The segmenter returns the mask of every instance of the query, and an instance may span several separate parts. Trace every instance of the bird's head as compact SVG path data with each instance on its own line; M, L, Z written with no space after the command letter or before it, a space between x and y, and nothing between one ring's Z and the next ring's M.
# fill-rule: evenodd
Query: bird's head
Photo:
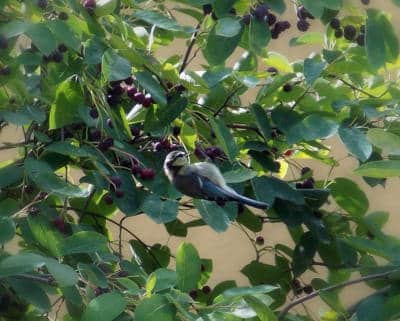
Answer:
M178 167L182 167L188 164L189 162L188 157L186 153L182 151L172 151L167 155L165 160L164 162L164 166L168 168L173 168L173 167L177 168Z

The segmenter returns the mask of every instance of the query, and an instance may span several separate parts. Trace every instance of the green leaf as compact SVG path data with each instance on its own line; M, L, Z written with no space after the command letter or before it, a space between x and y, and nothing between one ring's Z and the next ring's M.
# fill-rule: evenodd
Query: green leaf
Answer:
M357 306L356 312L357 318L358 320L369 321L382 320L386 320L381 318L384 312L384 303L385 301L383 296L381 295L377 295L375 296L367 297L366 299L361 301Z
M324 41L324 36L322 33L318 32L308 32L298 37L295 37L290 40L289 43L290 46L309 45L323 45Z
M103 235L99 233L91 231L80 231L66 238L64 242L62 251L62 255L67 255L79 253L92 253L100 251L103 251L107 249L107 238Z
M50 301L46 293L36 282L29 280L13 279L9 279L8 281L13 289L17 295L33 305L41 311L45 312L50 311L51 305Z
M256 215L252 212L246 207L245 207L242 213L239 213L236 219L236 221L240 224L241 224L250 230L254 232L259 232L262 230L263 224L259 216Z
M215 29L216 34L217 36L228 37L233 37L240 33L242 27L239 19L235 17L223 17L225 18L218 19Z
M158 12L149 10L139 10L134 12L135 17L144 21L152 25L154 25L161 29L173 31L181 31L189 33L195 32L194 28L179 25L176 21L170 18L165 16Z
M254 178L257 174L253 170L243 167L238 167L222 174L227 184L228 183L239 183L250 180L250 179Z
M98 17L99 17L112 14L116 8L118 1L116 0L97 0L94 12L97 18Z
M16 163L12 163L8 165L1 168L0 169L0 188L3 188L14 184L22 180L24 173L24 167L19 164Z
M234 138L230 131L226 126L222 120L218 119L210 119L210 123L220 145L225 153L228 157L232 163L235 159L237 155L238 151L236 143Z
M302 235L300 240L298 244L297 244L293 253L292 262L292 267L294 276L297 277L305 272L312 263L314 257L316 253L318 240L316 240L311 232L307 232Z
M23 273L30 272L37 269L45 264L45 258L39 255L31 253L21 253L11 256L9 256L0 261L0 276L5 277L19 274Z
M193 245L189 243L184 242L178 247L176 257L176 267L178 287L181 291L186 292L196 288L197 284L200 279L201 271L201 262L197 251Z
M382 178L400 176L400 160L385 160L383 161L376 161L368 162L360 166L354 170L354 173L361 176L377 178Z
M56 175L48 164L42 161L39 161L32 158L27 158L25 161L25 169L28 175L43 191L56 194L62 197L85 197L89 194L88 190L83 190L77 186L71 184L62 179Z
M317 139L323 139L328 138L334 135L337 131L339 127L337 122L325 117L321 116L317 114L311 114L303 119L302 121L295 125L290 128L287 135L289 145L295 143L303 139L306 141L311 141Z
M258 285L260 286L246 287L237 287L225 290L222 294L225 298L243 297L244 296L258 294L263 294L271 292L275 290L279 289L279 287L270 285Z
M162 291L166 289L170 289L176 286L177 282L177 274L175 271L163 268L155 270L152 274L155 278L156 282L153 291L156 292ZM149 280L151 277L150 275Z
M253 104L251 107L251 111L255 117L257 126L266 141L270 140L271 132L271 128L265 111L261 106L257 104Z
M79 277L78 275L75 271L71 266L64 264L59 263L56 259L47 258L45 262L48 270L53 276L57 283L59 287L66 287L73 286L78 283Z
M324 5L323 0L302 0L302 2L304 6L311 14L317 18L319 18L323 15L324 9Z
M202 76L202 77L206 83L207 83L210 88L215 86L220 83L225 79L229 77L232 73L232 68L228 68L223 66L216 66L208 69Z
M276 266L265 264L257 261L253 261L243 267L241 271L249 280L252 285L276 284L280 280L278 279L289 277L289 271L285 273L284 271L280 270L280 268Z
M394 62L397 58L399 54L399 44L398 39L393 29L393 27L385 14L381 10L373 9L368 9L367 12L368 17L366 23L366 35L365 42L367 57L370 64L375 70L385 65L386 62Z
M359 159L360 161L364 162L371 156L372 152L372 145L368 141L365 134L357 128L351 127L353 128L339 127L339 136L342 141L345 145L349 152Z
M51 227L47 219L41 216L28 216L28 224L32 234L36 241L38 243L44 248L48 250L53 256L60 256L61 248L63 239L60 233Z
M203 220L213 229L218 232L223 232L229 227L230 221L228 214L224 209L219 206L214 202L203 200L195 199L193 202L195 206L199 212Z
M168 101L168 105L157 110L157 118L158 118L160 122L162 127L167 126L172 123L175 119L179 117L181 114L186 108L188 104L188 101L186 97L183 97L179 95L174 95L171 100Z
M49 129L55 129L60 128L78 121L79 117L78 109L84 102L84 98L82 90L79 83L72 78L68 78L68 79L59 84L56 90L56 96L55 100L51 106L49 117Z
M371 143L377 147L382 149L384 153L389 154L396 155L400 155L400 136L379 128L370 128L367 133L367 138Z
M15 232L16 229L15 224L13 220L7 217L0 217L0 243L3 244L13 239Z
M132 67L129 61L119 55L112 49L107 49L104 53L102 57L102 64L101 62L102 69L102 73L107 81L116 81L125 79L131 76L131 71Z
M155 194L150 194L144 201L142 205L142 211L146 213L149 217L159 224L162 223L166 223L175 220L178 212L178 205L179 205L177 201L167 199L165 200L160 199L160 196Z
M210 32L207 39L205 43L206 45L203 51L204 56L210 65L219 65L224 63L227 58L231 55L238 45L241 37L241 33L233 37L229 37L229 38L216 35L215 26Z
M171 321L175 320L175 314L176 312L174 306L169 302L165 296L156 294L149 298L145 298L139 302L140 303L136 306L135 313L135 321L150 321L148 320L157 321Z
M31 39L33 44L45 55L49 55L57 48L57 43L55 38L45 23L37 23L30 26L26 32L27 36Z
M249 36L249 45L250 51L255 52L253 53L259 54L263 52L268 44L271 38L271 34L270 29L266 27L266 24L264 20L252 18L250 23L249 30L248 28Z
M58 42L58 43L62 43L66 45L66 46L75 50L76 51L78 51L81 43L79 37L74 31L68 24L61 20L57 19L57 20L50 21L49 24L51 30L54 34Z
M178 219L177 219L173 221L165 224L165 227L169 235L170 234L172 236L182 237L186 237L188 231L186 226L183 222Z
M16 20L11 20L7 23L2 24L0 28L0 33L4 35L7 38L11 38L19 35L23 33L24 33L31 28L33 24L31 22L18 20L14 19Z
M273 177L261 176L263 177L255 177L252 181L253 190L258 200L263 201L269 204L273 204L276 198L289 201L299 205L305 204L304 198L302 194L298 191L293 188L287 183L277 178Z
M363 237L359 237L353 236L355 237L349 237L340 239L345 243L359 251L364 252L370 253L370 254L382 257L389 261L398 261L400 257L400 245L398 241L393 239L382 240L377 238L372 240Z
M366 195L359 187L355 182L346 178L336 178L333 184L330 185L331 193L337 204L355 218L363 216L367 212L369 205L368 199Z
M304 60L304 64L303 71L307 84L310 86L318 79L324 69L326 65L326 63L322 61L321 60L318 56L313 57L315 58L307 58Z
M253 296L249 296L245 297L245 300L249 305L256 313L259 320L262 321L278 321L278 317L275 314L271 309L271 308L267 306L264 302L257 298Z
M3 199L5 200L0 201L0 217L6 217L11 216L17 212L18 212L20 208L18 203L15 199L9 198Z
M123 170L119 170L117 173L120 178L122 183L120 189L124 194L124 196L120 198L116 197L114 191L112 191L113 198L115 203L120 211L129 216L137 214L139 210L143 200L144 194L135 187L135 182L130 172Z
M156 102L161 106L166 106L167 104L166 94L164 90L158 82L153 77L149 72L145 71L144 72L140 72L135 75L138 82L139 82L140 86L144 88L146 91L150 93L155 102Z
M49 152L52 152L72 157L93 157L94 155L90 153L86 150L82 148L79 147L72 142L74 141L57 141L47 146L45 150Z
M127 305L125 300L122 295L116 292L111 292L99 296L90 301L85 310L82 317L82 321L94 321L92 320L101 321L111 321L118 317L125 309Z

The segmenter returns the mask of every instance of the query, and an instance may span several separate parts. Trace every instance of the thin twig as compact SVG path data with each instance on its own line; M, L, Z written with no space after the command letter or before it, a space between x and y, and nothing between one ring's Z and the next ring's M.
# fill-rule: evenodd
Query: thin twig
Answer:
M379 279L383 279L389 277L393 273L398 272L398 270L392 270L386 272L378 273L365 276L355 279L337 284L318 290L312 293L294 300L283 308L279 314L278 318L283 319L286 314L294 307L318 296L322 292L330 291L342 288L363 282Z
M188 60L195 43L197 38L198 33L200 29L201 23L198 23L196 27L195 26L196 30L192 35L191 39L184 56L182 64L180 68L179 73L180 74L184 71L188 64Z
M243 87L241 86L239 86L233 90L232 91L226 98L222 105L216 110L213 116L216 117L227 105L229 101L237 92L238 91Z

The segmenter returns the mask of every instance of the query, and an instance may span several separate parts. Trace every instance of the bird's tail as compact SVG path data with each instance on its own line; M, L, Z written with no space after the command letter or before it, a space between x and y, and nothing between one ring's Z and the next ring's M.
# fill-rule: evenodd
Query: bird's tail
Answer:
M269 208L269 204L246 197L237 193L237 192L230 188L228 188L227 193L231 200L237 201L244 204L257 208L261 209L265 209Z

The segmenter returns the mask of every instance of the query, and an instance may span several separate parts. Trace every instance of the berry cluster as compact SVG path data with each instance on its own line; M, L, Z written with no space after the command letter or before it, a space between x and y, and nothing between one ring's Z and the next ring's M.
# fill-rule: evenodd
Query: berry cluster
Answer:
M346 40L355 42L356 43L360 46L364 46L365 44L365 25L361 25L358 33L356 26L352 25L347 25L342 28L341 25L341 21L337 18L333 18L330 23L330 27L334 29L335 31L335 37L338 38L344 37Z
M298 30L303 32L307 31L310 26L310 23L306 20L309 19L315 19L313 15L303 6L300 6L297 10L297 18L298 16L297 26Z
M220 147L216 146L211 146L207 147L204 149L199 146L196 146L194 153L199 160L204 160L204 159L209 158L212 160L219 159L223 159L227 156L225 154Z
M312 286L312 285L309 284L302 286L300 281L298 279L294 279L292 282L292 288L295 295L299 295L304 291L305 294L311 294L314 290Z

